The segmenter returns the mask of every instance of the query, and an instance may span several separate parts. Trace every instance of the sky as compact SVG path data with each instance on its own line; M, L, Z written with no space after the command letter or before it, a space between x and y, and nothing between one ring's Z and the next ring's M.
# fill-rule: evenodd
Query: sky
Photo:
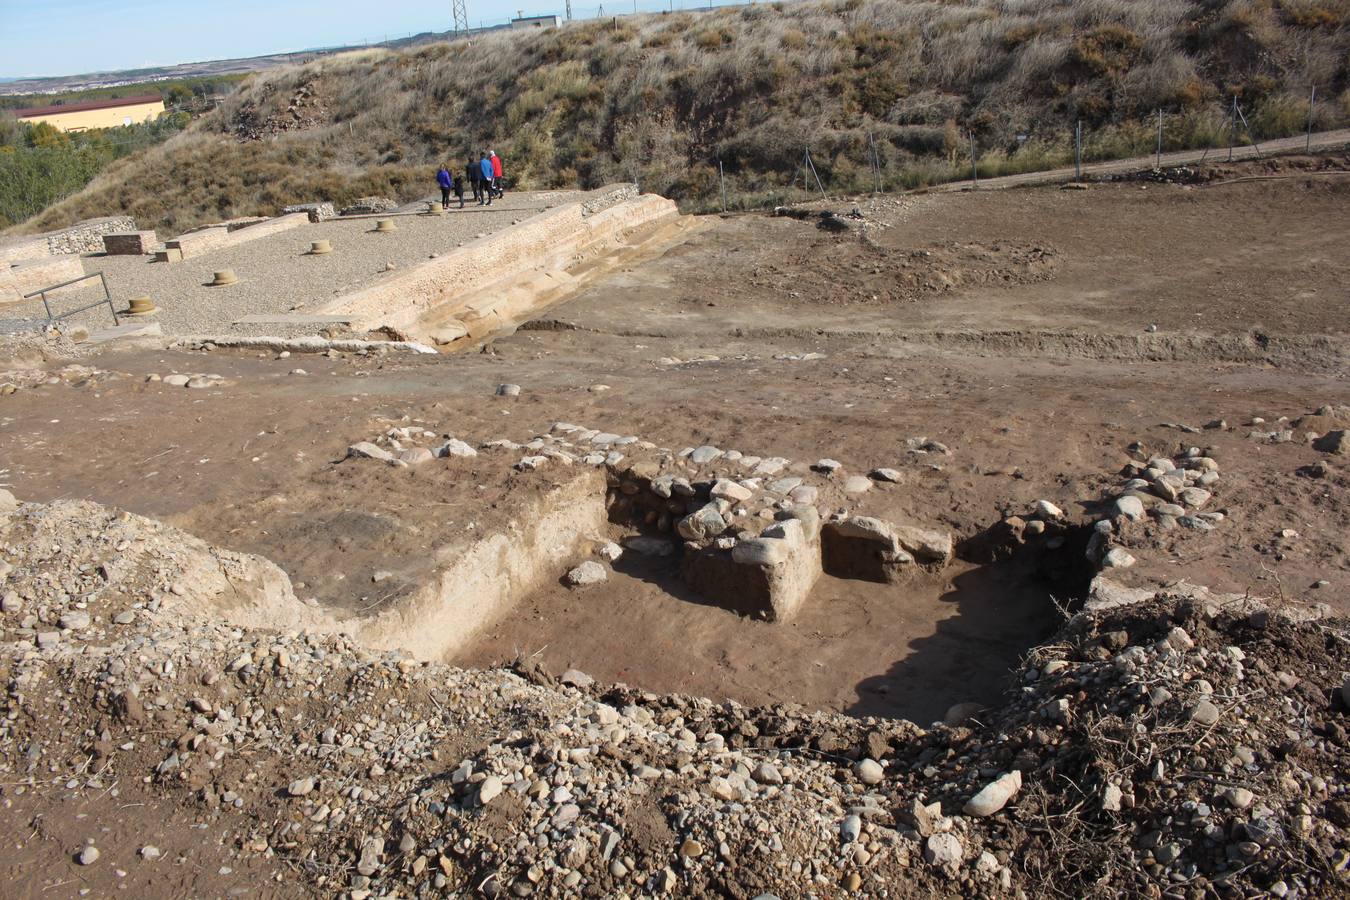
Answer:
M425 31L444 32L453 28L450 0L214 0L0 0L0 77L68 75L259 55L321 47L382 41ZM563 13L565 0L467 0L471 25L501 23L523 10L526 15ZM700 0L637 0L642 10L704 6ZM592 18L603 0L573 0L574 18ZM633 11L634 0L615 0L604 7L607 14Z

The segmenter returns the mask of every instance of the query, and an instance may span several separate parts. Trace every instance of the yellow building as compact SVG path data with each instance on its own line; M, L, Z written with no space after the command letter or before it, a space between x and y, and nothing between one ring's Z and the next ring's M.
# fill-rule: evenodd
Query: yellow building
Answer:
M34 124L45 122L64 132L76 132L91 129L110 128L153 121L166 110L160 95L143 95L133 97L86 101L34 108L13 110L18 121Z

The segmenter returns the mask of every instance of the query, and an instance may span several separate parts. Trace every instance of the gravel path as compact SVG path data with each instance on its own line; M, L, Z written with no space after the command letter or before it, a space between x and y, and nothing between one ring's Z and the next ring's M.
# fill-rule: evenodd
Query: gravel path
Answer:
M131 297L147 293L159 308L154 318L167 334L308 334L319 330L314 326L257 324L234 325L243 315L307 313L327 299L377 283L389 264L399 271L486 234L500 230L548 208L579 197L581 192L511 193L488 208L469 203L462 211L454 207L444 216L396 215L397 233L374 234L375 217L331 220L171 264L153 262L144 257L89 256L84 259L86 273L104 272L117 309L125 309ZM95 281L94 288L64 295L52 301L54 313L86 305L102 295ZM5 320L46 319L40 300L9 305L4 311ZM106 305L78 315L76 320L91 327L107 327L113 323ZM226 287L207 287L216 270L232 268L241 281ZM312 240L329 239L334 252L323 256L305 255Z

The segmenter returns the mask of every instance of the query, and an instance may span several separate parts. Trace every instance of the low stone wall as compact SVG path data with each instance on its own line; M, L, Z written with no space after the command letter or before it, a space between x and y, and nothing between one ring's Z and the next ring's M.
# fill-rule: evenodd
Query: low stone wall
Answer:
M0 245L0 265L7 265L23 260L70 254L103 252L103 236L114 233L136 231L136 225L133 219L127 216L114 216L81 221L73 226Z
M356 330L387 327L409 334L418 333L420 323L435 309L438 316L453 316L456 303L479 295L482 291L500 286L505 290L532 274L558 274L581 255L630 229L679 215L674 202L655 195L643 195L622 201L599 212L587 214L585 202L575 202L540 213L517 225L471 242L447 254L414 267L396 277L330 301L319 312L353 315ZM494 261L491 267L482 266L484 258ZM625 185L615 191L632 188Z
M64 255L23 261L15 265L0 268L0 302L12 302L20 300L26 294L80 277L85 274L80 257L75 255Z
M284 207L282 211L283 215L298 213L303 213L307 215L310 222L316 224L337 217L337 213L332 203L328 202L316 202L312 203L297 204Z
M109 255L146 255L151 253L157 243L156 231L151 230L114 233L103 236L104 251Z
M225 247L229 247L277 234L309 223L309 216L305 213L294 213L232 230L227 224L181 235L174 239L165 242L166 252L165 261L175 261L199 256Z

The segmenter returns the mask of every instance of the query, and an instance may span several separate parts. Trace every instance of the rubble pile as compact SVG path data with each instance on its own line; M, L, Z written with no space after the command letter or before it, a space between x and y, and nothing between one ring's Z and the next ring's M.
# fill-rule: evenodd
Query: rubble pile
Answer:
M7 687L0 722L0 799L26 793L63 798L116 790L118 781L148 781L168 818L211 823L238 856L281 857L317 892L359 899L375 896L816 896L955 893L1041 895L1049 884L1065 895L1341 896L1350 870L1350 805L1345 764L1350 634L1343 622L1239 598L1161 593L1151 601L1073 617L1014 674L1004 706L983 710L964 704L933 725L807 712L793 705L758 708L595 683L583 672L470 671L367 650L345 636L233 626L199 611L281 574L264 561L226 554L169 528L130 528L137 518L89 504L18 504L0 491L0 673ZM90 866L126 863L83 845L66 849Z

